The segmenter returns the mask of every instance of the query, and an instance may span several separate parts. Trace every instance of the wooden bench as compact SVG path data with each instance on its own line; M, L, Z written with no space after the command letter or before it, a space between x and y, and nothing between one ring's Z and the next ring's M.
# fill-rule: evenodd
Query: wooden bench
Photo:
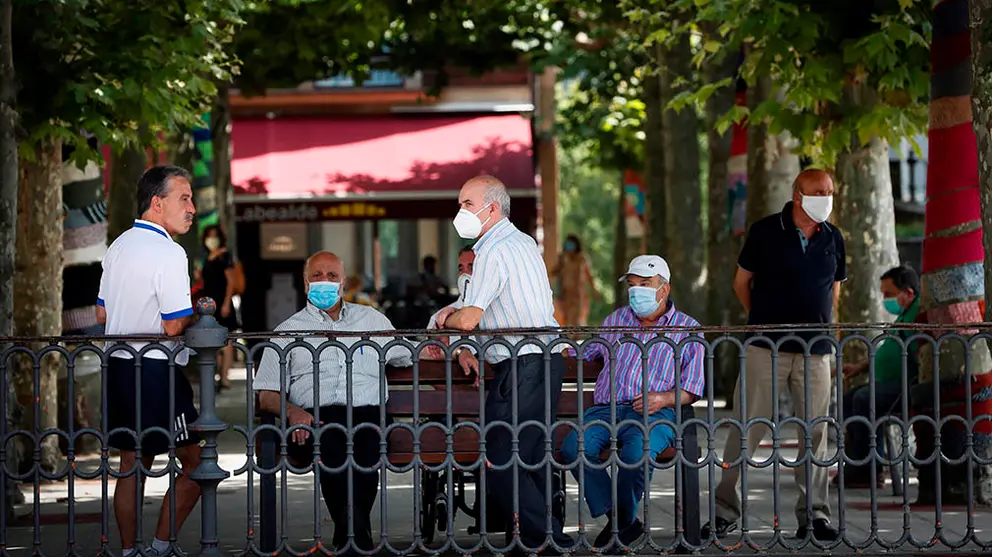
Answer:
M389 391L388 412L396 422L437 422L440 426L427 428L420 435L420 458L423 465L435 467L446 461L447 438L443 426L448 416L448 395L446 391L445 364L439 361L423 360L419 366L419 391L412 391L414 377L413 368L386 368ZM475 519L475 525L469 528L469 534L479 533L480 514L477 501L470 503L466 495L466 485L474 483L478 500L478 477L473 471L449 468L436 471L421 469L420 518L421 535L425 544L433 543L436 531L447 529L447 473L451 473L453 516L460 510ZM687 542L694 545L700 544L699 471L689 466L680 466L680 493L676 492L676 509L681 509L682 525ZM274 551L277 546L276 479L275 474L260 474L259 546L262 551ZM480 411L480 394L456 364L452 364L451 416L452 424L469 420L478 422ZM472 428L461 427L453 435L453 456L458 465L470 466L479 460L479 433ZM389 435L389 462L395 466L408 466L415 457L413 434L408 430L397 428ZM270 469L276 465L279 452L278 436L257 434L257 462L260 467ZM570 473L565 470L553 470L552 513L565 523L565 487ZM559 400L558 420L576 421L579 413L578 390L566 386ZM592 406L593 385L602 367L602 362L585 362L583 368L583 410ZM695 427L685 428L682 442L684 452L693 463L701 456ZM555 459L562 464L560 449L564 438L573 428L562 426L553 431ZM507 531L496 512L487 511L486 531L490 533ZM576 383L579 366L577 359L566 359L565 385ZM670 463L677 453L673 447L658 455L657 463ZM278 416L259 412L260 424L277 424ZM683 405L682 421L694 418L692 405ZM418 414L414 414L414 400L418 403ZM609 457L608 449L601 456L605 459ZM487 376L492 376L487 365Z

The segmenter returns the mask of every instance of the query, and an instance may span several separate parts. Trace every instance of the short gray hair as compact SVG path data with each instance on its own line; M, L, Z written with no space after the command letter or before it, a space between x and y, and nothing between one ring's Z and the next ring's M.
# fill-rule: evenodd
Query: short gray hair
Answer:
M484 183L486 187L484 194L483 202L487 205L495 203L498 206L503 217L510 217L510 197L505 185L498 179L493 176L486 175L477 178Z

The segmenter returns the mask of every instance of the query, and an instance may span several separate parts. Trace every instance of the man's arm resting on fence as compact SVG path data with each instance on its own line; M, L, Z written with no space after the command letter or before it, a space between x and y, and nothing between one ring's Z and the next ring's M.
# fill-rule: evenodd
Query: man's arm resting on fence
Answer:
M163 330L167 336L180 336L186 328L192 323L193 316L188 316L174 319L164 320L162 322Z
M283 395L277 391L259 390L259 407L262 411L279 416L280 414ZM312 426L314 422L313 416L298 406L286 401L286 410L287 428L296 425L307 425ZM292 432L292 440L298 444L303 444L309 436L309 432L303 429L299 429Z

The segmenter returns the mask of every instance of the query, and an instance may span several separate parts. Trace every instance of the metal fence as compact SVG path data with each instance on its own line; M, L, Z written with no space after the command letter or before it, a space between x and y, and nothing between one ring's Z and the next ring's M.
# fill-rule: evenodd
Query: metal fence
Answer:
M607 552L768 554L793 552L905 554L919 550L992 551L992 437L989 332L979 324L964 332L843 326L817 332L797 326L778 338L774 329L753 330L659 328L649 341L643 330L597 329L500 331L485 340L464 336L446 345L441 331L398 331L229 335L205 311L177 348L157 338L0 339L0 381L5 394L21 384L22 429L2 422L0 500L20 485L28 494L12 515L0 516L0 554L120 554L121 547L112 510L114 485L120 477L136 476L145 487L137 492L137 552L149 555L158 497L168 500L169 551L242 552L256 555L457 553L502 553L524 549L588 553L605 523L643 523L643 534L627 540L621 531L610 537ZM179 531L174 490L164 494L183 474L176 452L177 426L128 430L137 441L138 466L122 475L116 451L109 447L108 410L120 400L108 400L108 366L115 350L141 356L156 348L168 351L170 370L183 346L195 351L199 417L188 429L200 437L200 461L188 476L200 486L199 512ZM214 386L217 353L229 340L245 356L247 389L237 408L220 412ZM618 394L638 375L640 395L648 400L651 375L665 366L675 360L670 413L650 414L616 402ZM77 428L74 401L78 363L87 356L98 360L100 426ZM723 475L740 469L739 527L722 539L700 527L715 516L733 517L735 503L717 485ZM45 428L50 370L55 366L66 374L66 427ZM867 412L844 415L854 380L838 371L858 358L866 358ZM739 377L732 411L713 396L714 373L729 358ZM479 385L452 356L460 346L485 355L499 345L511 354L497 365L479 357ZM876 381L875 356L883 341L898 345L900 377ZM267 350L278 367L279 396L256 393L255 371ZM143 438L155 433L169 435L168 451L149 467L141 462ZM792 393L794 415L782 416L770 401L768 415L755 416L748 404L756 400L777 401L780 388ZM337 410L309 409L312 424L289 403L312 385L314 401L331 400ZM812 529L797 539L795 529L825 516L840 533L836 540L813 539ZM691 359L702 358L703 396L682 398ZM89 436L99 447L97 455L76 454L81 438ZM868 484L854 487L845 475L860 465ZM861 445L855 452L844 431L861 425ZM881 408L875 400L894 383L896 396ZM725 458L727 442L743 446L741 457ZM582 359L595 346L603 347L604 361ZM62 447L59 463L46 460L56 439ZM802 355L779 350L790 341L800 342ZM829 345L828 355L810 354L817 342ZM427 360L427 347L440 349L443 360ZM5 396L0 401L4 417L14 410ZM159 393L173 409L176 392ZM636 358L625 358L625 345L636 346ZM123 342L151 342L137 351ZM376 404L355 403L373 392ZM594 395L597 378L607 391ZM652 447L655 430L664 441ZM594 505L606 515L590 517Z

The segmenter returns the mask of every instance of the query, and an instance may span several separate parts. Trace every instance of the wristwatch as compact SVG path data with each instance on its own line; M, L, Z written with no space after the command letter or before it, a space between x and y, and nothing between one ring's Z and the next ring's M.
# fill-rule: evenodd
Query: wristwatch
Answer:
M465 346L461 346L457 348L452 352L453 359L457 360L462 352L465 350Z

